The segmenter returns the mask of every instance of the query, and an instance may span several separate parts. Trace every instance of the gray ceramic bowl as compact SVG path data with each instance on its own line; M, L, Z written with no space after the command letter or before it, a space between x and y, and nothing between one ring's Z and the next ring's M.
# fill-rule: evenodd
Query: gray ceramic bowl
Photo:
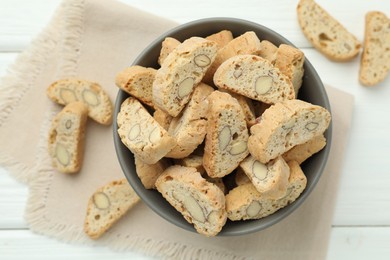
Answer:
M228 18L209 18L191 22L177 27L163 34L153 42L138 56L133 65L137 64L142 66L158 68L157 59L159 55L161 44L165 37L169 36L182 41L193 36L197 36L204 37L222 30L226 29L231 31L235 37L240 35L248 31L254 31L261 40L268 40L278 46L283 43L292 45L293 44L277 33L261 25L244 20ZM243 235L264 229L273 225L286 217L300 206L315 187L322 173L327 161L331 142L331 125L325 134L328 144L323 150L310 158L301 166L307 177L307 186L305 190L297 200L291 204L271 215L262 219L256 220L232 222L228 220L219 235L224 236ZM186 230L195 232L195 229L155 190L146 190L143 186L135 172L134 159L133 155L122 143L117 133L116 119L114 123L114 142L119 162L126 177L131 185L144 202L155 212L162 217L172 223ZM304 66L305 72L303 83L298 98L324 107L330 111L330 105L322 82L310 62L306 59ZM114 116L115 119L120 109L120 105L128 96L128 94L119 90L116 101Z

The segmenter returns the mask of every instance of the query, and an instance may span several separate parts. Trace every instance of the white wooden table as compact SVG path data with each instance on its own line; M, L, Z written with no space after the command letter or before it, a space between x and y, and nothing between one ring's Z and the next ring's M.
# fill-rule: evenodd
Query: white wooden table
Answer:
M236 1L220 0L216 1L204 0L193 1L173 0L156 1L152 0L121 0L127 3L144 10L182 23L201 18L217 16L236 17L250 20L265 25L285 36L304 51L307 57L315 67L324 82L355 95L356 101L351 137L343 170L332 229L328 259L390 259L390 168L388 164L390 152L390 77L383 83L373 88L366 88L358 84L359 58L347 63L337 63L329 61L311 47L298 26L295 9L298 0L258 0ZM121 253L113 252L108 249L65 244L30 232L23 218L28 191L26 186L17 182L7 174L6 169L0 168L0 259L54 259L75 257L79 259L137 258L146 259L141 255L134 253ZM45 26L60 0L0 0L0 76L5 74L8 65L12 63L16 56L28 46L32 38ZM361 40L363 40L365 12L372 10L382 10L390 17L390 0L316 0Z

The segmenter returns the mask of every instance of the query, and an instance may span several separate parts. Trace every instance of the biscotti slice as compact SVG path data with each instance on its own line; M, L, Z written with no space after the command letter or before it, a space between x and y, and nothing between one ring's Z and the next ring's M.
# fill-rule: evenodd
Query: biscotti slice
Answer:
M158 60L158 64L161 65L166 58L181 42L174 38L170 37L166 37L162 43L162 47L160 51L160 54Z
M272 63L270 64L274 64L276 59L278 48L278 47L274 45L274 44L266 40L262 40L260 43L261 48L259 54L257 54L261 57L266 59Z
M293 160L301 164L307 159L311 157L314 154L322 150L326 145L326 140L324 136L325 135L319 135L302 144L296 146L291 149L285 153L283 154L283 158L288 162Z
M172 116L171 116L167 113L159 109L156 109L153 114L153 118L166 130L168 130L170 125L173 118Z
M287 190L284 196L279 199L273 199L258 192L252 183L240 185L229 192L226 196L226 210L229 219L233 221L255 219L259 219L270 215L290 204L296 200L304 190L306 186L307 180L298 163L292 161L288 163L290 169L290 173Z
M287 190L288 185L288 181L290 173L290 169L284 159L280 156L266 164L257 161L254 157L250 156L241 162L240 166L251 181L257 190L262 194L274 199L278 199L284 196Z
M63 79L55 82L50 85L47 90L47 94L50 99L59 104L64 105L77 101L83 102L88 108L88 116L97 122L104 125L110 125L112 122L113 107L109 97L98 83L92 82L86 80L76 79Z
M208 103L207 98L214 90L213 88L201 82L198 86L196 86L190 101L186 106L181 116L173 118L169 127L168 133L176 140L176 145L166 156L166 157L178 159L179 158L184 158L190 155L203 141L206 135L207 121L207 115Z
M330 124L331 116L329 112L324 108L301 100L288 100L274 105L267 109L263 114L259 123L251 127L251 135L248 141L248 147L251 155L261 162L265 163L281 155L295 146L306 142L318 135L323 134Z
M361 60L360 66L359 79L362 84L368 86L372 86L384 80L390 71L390 20L384 13L376 11L366 13L364 48Z
M251 181L245 173L243 169L240 167L239 166L236 170L235 174L234 179L236 186L243 185L243 184L252 183Z
M214 91L209 97L208 122L207 131L203 161L203 165L207 173L211 177L222 177L232 172L249 153L247 148L248 132L244 114L241 107L236 99L230 96L229 94L218 91Z
M135 205L141 200L136 194L125 178L120 180L114 181L98 189L90 198L88 203L86 216L84 224L84 231L90 238L95 239L99 238L102 235L110 228Z
M289 78L294 88L295 97L298 97L298 92L301 86L303 81L304 69L303 65L305 60L304 53L300 50L292 46L285 44L281 44L278 49L276 55L275 66L285 75Z
M214 74L218 68L223 62L232 57L238 55L247 54L251 54L256 55L260 53L261 48L260 41L256 34L252 31L249 31L235 38L228 43L222 48L218 50L215 60L210 67L207 72L202 81L208 84L213 84L213 78Z
M49 141L48 146L49 154L52 159L52 165L61 172L66 173L75 173L79 171L82 165L84 150L84 140L88 111L87 107L81 102L74 102L65 106L60 113L56 115L52 121L51 128L49 132Z
M150 164L155 164L171 150L176 144L175 139L169 135L167 131L157 123L154 119L142 105L139 101L132 97L128 97L121 105L120 111L117 116L118 132L121 140L132 153L145 163Z
M231 31L227 30L223 30L221 31L216 33L208 36L205 39L213 41L217 43L218 44L218 48L221 48L225 46L232 40L233 40L233 35Z
M205 172L205 170L203 166L203 156L194 154L192 154L187 157L182 159L175 160L175 163L179 165L189 167L196 168L197 172L198 172L203 176Z
M157 189L168 202L178 211L179 211L188 222L193 225L198 233L208 236L214 236L218 234L226 222L225 197L223 193L216 185L209 182L202 178L195 168L194 168L175 165L170 167L157 179L156 184Z
M281 73L279 69L274 67L268 60L255 55L237 55L227 60L222 64L218 68L214 75L214 83L217 87L231 91L240 94L249 98L267 103L272 104L286 100L295 98L294 89L288 77Z
M155 189L155 183L157 179L165 170L167 168L171 165L170 164L168 160L169 159L163 158L156 163L154 164L147 164L145 163L136 156L134 156L134 159L136 170L137 175L141 181L141 182L145 188L146 189Z
M312 0L300 0L297 9L298 20L301 28L305 36L313 45L313 46L331 60L340 61L346 61L351 59L358 55L361 45L354 35L353 35L325 10L314 1Z
M117 74L115 81L116 85L121 89L145 104L153 108L152 91L152 87L156 72L156 70L152 68L148 68L136 65L134 65L125 69Z
M202 79L207 70L214 60L217 52L217 43L198 37L193 37L186 40L172 51L164 61L156 74L155 80L153 84L153 101L156 107L170 114L171 116L176 117L182 110L189 101L194 88Z

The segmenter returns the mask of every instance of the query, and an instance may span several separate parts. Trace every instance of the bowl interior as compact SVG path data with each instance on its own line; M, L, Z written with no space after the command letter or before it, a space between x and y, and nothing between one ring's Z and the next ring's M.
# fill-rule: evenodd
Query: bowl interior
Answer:
M283 43L293 45L293 44L283 37L275 32L265 27L258 24L243 20L230 18L211 18L194 21L177 27L169 31L162 35L148 46L136 59L132 65L137 65L148 67L159 68L157 61L161 47L161 43L165 37L172 37L182 41L193 36L197 36L204 37L222 30L231 30L235 38L236 37L248 31L254 31L261 40L267 40L278 46ZM327 141L327 146L320 152L311 157L301 166L307 178L307 187L297 200L284 208L269 216L258 220L230 222L229 219L218 236L224 236L241 235L250 233L264 229L276 223L287 216L297 208L309 195L317 183L321 175L326 164L330 148L331 140L331 125L325 133ZM117 133L117 129L116 116L119 112L121 103L130 95L120 90L118 93L115 105L114 142L119 162L126 177L131 185L144 202L155 212L163 218L176 225L187 230L195 232L193 226L186 221L156 190L145 190L135 171L134 159L133 155L127 147L123 145ZM317 105L324 107L330 111L330 105L323 85L318 75L310 63L306 58L304 66L305 72L302 86L300 90L298 98Z

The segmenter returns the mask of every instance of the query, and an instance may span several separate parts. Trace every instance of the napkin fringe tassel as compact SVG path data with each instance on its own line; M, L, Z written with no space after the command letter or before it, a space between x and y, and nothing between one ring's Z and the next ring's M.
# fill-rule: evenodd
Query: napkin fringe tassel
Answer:
M0 93L0 127L6 123L10 115L15 108L32 87L36 81L44 67L47 66L47 60L51 51L58 45L53 35L59 31L59 19L56 19L54 14L53 22L40 33L39 36L33 39L28 49L27 49L18 55L13 64L9 66L7 75L0 79L1 90ZM23 183L28 183L31 176L35 169L21 163L19 158L13 158L7 155L7 148L0 152L0 165L8 170L15 179Z

